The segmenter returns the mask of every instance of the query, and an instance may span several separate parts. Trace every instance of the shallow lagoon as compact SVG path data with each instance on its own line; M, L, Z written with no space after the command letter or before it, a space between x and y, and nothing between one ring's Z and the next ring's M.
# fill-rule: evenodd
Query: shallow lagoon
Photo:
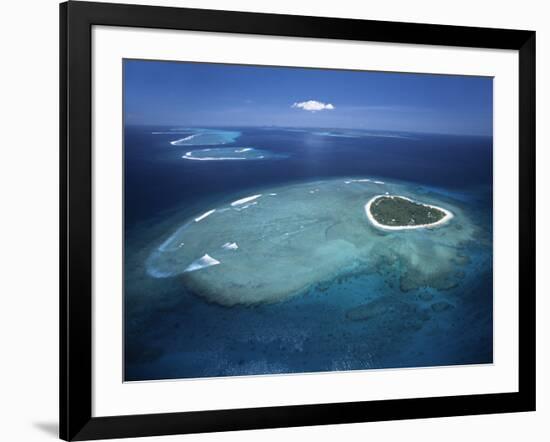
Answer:
M434 193L421 195L425 202L444 205L455 214L452 222L447 225L413 231L382 232L371 224L364 211L365 203L375 195L390 193L419 198L410 186L362 180L334 179L266 189L214 208L187 220L153 251L147 261L148 273L155 278L182 275L182 283L199 295L223 305L268 303L282 300L301 294L317 284L328 284L340 277L372 271L389 263L400 262L401 272L397 276L403 291L421 287L448 288L457 285L463 274L456 260L464 261L469 258L456 251L466 242L475 240L476 227L463 211L449 200L442 202Z
M432 142L439 145L440 137L415 140L365 137L361 140L316 136L311 133L242 129L238 146L250 145L289 156L284 161L220 162L181 161L181 156L189 149L170 146L171 135L155 135L155 158L146 165L135 154L127 158L151 175L158 166L155 185L139 188L138 181L127 196L125 278L126 352L125 375L127 380L157 379L487 363L492 362L492 256L490 199L484 199L488 180L475 180L482 159L467 160L471 140L444 139L445 143L462 146L450 151L456 158L425 154ZM388 191L453 210L454 219L439 228L402 232L383 232L368 223L363 206L370 196ZM327 248L332 268L320 274L314 260ZM286 275L272 286L250 288L249 284L260 284L264 275ZM468 175L468 187L461 188L455 165L461 157L462 175ZM143 139L143 149L151 149L148 137L131 138L136 149ZM293 255L298 260L292 265L281 257ZM248 249L260 254L260 259L245 255ZM290 207L295 219L282 219ZM422 155L422 164L416 167L416 155ZM138 189L141 201L132 197ZM233 283L237 290L224 290ZM262 196L231 205L256 195ZM418 170L418 179L409 175ZM204 254L221 264L213 264ZM393 158L393 166L384 173Z

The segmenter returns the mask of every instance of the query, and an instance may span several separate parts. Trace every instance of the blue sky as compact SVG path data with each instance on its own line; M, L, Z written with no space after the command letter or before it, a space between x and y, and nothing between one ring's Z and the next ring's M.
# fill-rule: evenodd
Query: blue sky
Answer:
M476 77L351 71L172 62L126 60L124 73L125 101L125 120L127 124L196 126L266 126L270 125L295 127L344 128L471 135L492 135L492 78Z

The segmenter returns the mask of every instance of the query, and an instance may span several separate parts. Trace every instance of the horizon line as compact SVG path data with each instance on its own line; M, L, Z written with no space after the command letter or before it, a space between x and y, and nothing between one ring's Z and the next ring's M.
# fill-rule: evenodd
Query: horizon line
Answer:
M408 134L443 135L454 136L488 137L493 137L494 133L486 134L472 134L458 133L436 132L414 131L382 129L350 127L306 126L271 125L208 125L194 125L186 126L182 129L196 129L205 128L209 129L240 128L262 128L285 129L303 129L344 130L370 131L379 132L399 133ZM138 126L165 127L169 127L180 126L177 124L164 124L142 123L125 123L123 127Z

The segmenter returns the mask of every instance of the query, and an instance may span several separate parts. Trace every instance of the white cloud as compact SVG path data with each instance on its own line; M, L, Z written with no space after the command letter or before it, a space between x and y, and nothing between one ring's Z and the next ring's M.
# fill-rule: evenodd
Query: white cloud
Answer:
M314 100L308 100L310 101L299 102L295 102L292 106L292 108L299 108L308 111L313 112L325 110L332 110L336 108L330 103L325 103Z

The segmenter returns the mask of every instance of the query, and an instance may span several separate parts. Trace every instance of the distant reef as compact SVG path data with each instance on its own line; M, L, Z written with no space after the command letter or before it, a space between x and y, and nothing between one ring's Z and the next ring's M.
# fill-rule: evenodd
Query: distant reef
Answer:
M241 132L237 131L231 131L214 129L196 128L181 128L173 131L174 133L186 135L184 137L171 141L172 146L185 146L208 145L220 145L229 143L233 143L236 139L240 137Z
M267 150L248 147L218 147L214 148L209 148L192 150L185 153L182 158L186 160L203 161L240 161L280 159L288 157L286 155L278 154Z

